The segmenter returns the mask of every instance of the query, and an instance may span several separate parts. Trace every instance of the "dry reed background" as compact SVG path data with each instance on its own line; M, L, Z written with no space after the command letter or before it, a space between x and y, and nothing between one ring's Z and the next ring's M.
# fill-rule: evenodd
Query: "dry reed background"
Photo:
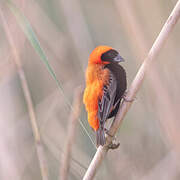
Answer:
M59 175L68 127L70 110L66 103L68 99L72 103L75 89L80 85L84 83L84 71L87 64L88 56L94 47L100 44L110 45L118 50L127 61L123 64L127 71L129 85L134 77L141 63L177 1L173 0L146 1L118 0L85 1L71 0L37 0L13 0L16 5L29 21L57 76L65 92L65 98L61 93L37 54L31 45L9 9L0 4L2 13L15 43L15 47L23 67L31 95L47 163L49 179L59 179ZM177 24L166 45L161 52L153 68L138 94L137 99L128 113L118 133L118 139L121 143L120 148L114 151L110 151L97 174L96 179L127 179L134 180L167 179L175 180L180 178L180 167L179 160L180 146L179 115L180 99L179 95L180 89L180 63L179 59L180 55L179 47L180 37L180 24ZM0 180L19 180L42 179L40 167L36 151L32 128L30 122L26 103L17 70L14 64L15 56L8 38L6 29L1 18L0 33L1 37L0 50L0 132ZM79 123L75 135L75 140L72 151L69 179L73 180L82 178L96 150ZM93 134L87 123L85 110L82 106L80 118L93 139Z

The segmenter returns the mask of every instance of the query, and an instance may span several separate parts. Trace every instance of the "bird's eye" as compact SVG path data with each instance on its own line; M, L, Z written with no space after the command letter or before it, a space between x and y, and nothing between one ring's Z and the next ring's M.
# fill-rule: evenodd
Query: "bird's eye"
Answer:
M111 59L113 57L113 53L112 52L108 52L107 56L108 55Z
M118 54L118 52L116 51L110 51L108 54L109 57L112 58L116 57Z

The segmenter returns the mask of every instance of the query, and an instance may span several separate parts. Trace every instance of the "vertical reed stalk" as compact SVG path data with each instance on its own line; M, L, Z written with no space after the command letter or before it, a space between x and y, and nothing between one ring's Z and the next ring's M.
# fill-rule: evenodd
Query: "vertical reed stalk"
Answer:
M39 131L36 118L35 112L31 96L30 92L26 78L22 65L20 59L19 53L17 47L16 49L16 44L14 41L13 36L9 28L8 23L5 18L4 14L2 10L5 7L1 4L2 5L0 8L0 17L2 21L2 24L4 28L6 35L10 45L13 56L13 59L16 66L20 81L24 95L27 106L30 119L32 127L34 137L35 141L37 154L40 166L42 179L44 180L48 180L48 171L47 166L46 159L43 146L41 140Z

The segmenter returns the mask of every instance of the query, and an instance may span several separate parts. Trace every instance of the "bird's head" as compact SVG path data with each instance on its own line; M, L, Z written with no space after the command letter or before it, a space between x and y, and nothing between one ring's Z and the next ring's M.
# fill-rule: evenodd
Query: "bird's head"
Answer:
M105 46L99 46L95 48L90 55L89 59L89 63L96 64L100 64L104 65L112 63L118 63L124 61L124 60L117 51L112 48L113 47Z

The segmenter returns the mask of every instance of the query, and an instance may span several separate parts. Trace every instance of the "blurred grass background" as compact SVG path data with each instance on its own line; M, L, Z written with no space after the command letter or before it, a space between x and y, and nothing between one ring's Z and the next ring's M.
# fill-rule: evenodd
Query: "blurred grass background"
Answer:
M25 16L31 25L53 69L65 92L65 98L57 87L56 83L52 78L36 52L25 35L11 11L1 2L1 11L7 23L16 46L16 50L22 64L31 94L47 162L49 174L49 179L59 179L59 169L61 165L61 159L67 135L69 115L71 111L66 104L66 100L72 102L75 89L80 85L84 85L84 72L87 65L89 53L98 45L108 45L117 49L126 61L123 65L126 70L128 78L128 84L130 84L147 53L169 15L175 4L175 0L144 1L120 0L101 0L97 1L91 0L50 0L14 0L14 3ZM177 24L170 38L149 73L138 95L126 117L118 133L117 138L121 143L120 148L114 151L110 151L98 173L96 179L118 179L133 180L168 179L175 180L180 178L179 154L180 150L179 112L180 102L179 94L180 90L180 63L179 59L180 55L179 47L180 37L180 24ZM33 133L29 118L27 107L20 81L14 61L14 56L1 17L0 22L0 110L0 180L19 180L42 179L34 141ZM69 178L73 180L82 178L96 150L79 123L76 132L75 141L73 146ZM87 123L86 113L82 105L80 118L90 135L94 140L94 135Z

